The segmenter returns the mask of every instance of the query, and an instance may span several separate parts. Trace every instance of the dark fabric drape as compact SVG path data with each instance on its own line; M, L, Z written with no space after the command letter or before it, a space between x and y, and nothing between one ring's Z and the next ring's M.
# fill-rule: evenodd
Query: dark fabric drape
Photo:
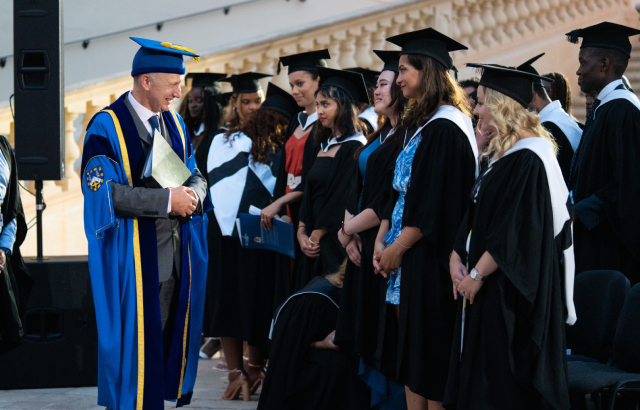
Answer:
M562 251L571 246L571 232L569 220L558 237L554 237L552 205L544 165L536 154L528 150L521 150L497 161L481 181L476 204L472 204L456 239L456 252L473 268L486 250L492 256L499 268L487 278L475 298L473 306L468 303L465 310L464 337L462 343L462 297L458 305L457 319L445 405L449 409L569 409L566 366L565 343L564 271L561 265ZM469 231L471 236L468 258L465 249Z

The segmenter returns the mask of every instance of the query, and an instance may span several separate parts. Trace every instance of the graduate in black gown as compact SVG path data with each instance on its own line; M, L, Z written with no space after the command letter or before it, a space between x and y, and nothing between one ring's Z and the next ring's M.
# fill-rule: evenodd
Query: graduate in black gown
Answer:
M363 122L366 127L365 135L369 135L378 129L379 121L379 116L376 112L373 105L365 103L360 103L358 106L359 113L358 118ZM349 71L357 72L363 75L365 83L367 87L367 91L370 96L372 96L377 86L377 80L380 72L366 68L357 67L345 69Z
M316 276L302 289L290 297L274 314L271 336L271 348L269 356L269 364L262 390L258 410L366 410L370 408L366 386L357 376L359 358L353 351L340 349L334 342L336 319L339 311L338 307L345 269L344 262L338 272L325 276Z
M450 261L453 294L459 301L449 377L444 404L446 409L554 409L569 409L566 365L565 322L571 325L577 320L573 303L573 252L571 244L571 223L567 207L568 193L556 157L556 146L551 134L542 127L538 115L526 109L532 97L532 74L498 66L471 64L484 69L478 90L478 103L474 112L489 131L495 133L488 150L492 154L489 167L480 175L468 197L469 209L457 235Z
M640 203L640 172L637 154L640 150L640 102L636 96L625 88L621 78L628 64L631 50L630 36L640 34L640 30L611 23L606 22L567 34L576 43L579 37L583 38L579 55L580 66L577 72L581 89L585 94L598 93L587 119L582 139L572 163L569 187L573 204L574 238L576 261L576 272L604 269L621 271L633 285L640 281L640 215L637 210Z
M179 114L184 118L185 124L191 136L192 144L195 154L203 141L208 140L209 144L219 127L223 114L223 108L211 97L222 95L219 81L224 79L228 76L223 73L190 73L185 76L185 84L191 86L189 91L183 98L179 110ZM209 147L206 143L203 146Z
M34 282L25 265L19 248L27 236L27 226L20 196L16 161L11 145L5 136L0 135L0 154L3 158L5 166L0 167L1 177L4 181L3 185L4 191L1 200L1 211L3 218L3 232L0 236L1 252L5 257L0 256L0 355L20 345L24 334L23 318L27 305L29 294Z
M204 103L204 115L207 119L207 128L214 130L203 137L199 148L194 155L197 166L209 184L209 175L206 171L212 143L217 135L226 133L231 128L239 126L241 122L249 119L261 105L264 98L264 93L258 80L265 77L265 74L248 72L241 75L234 75L228 78L210 77L201 77L196 84L206 81L210 83L212 78L231 83L233 92L221 93L214 88L205 88L205 92L208 96ZM208 338L201 347L200 358L210 358L221 349L221 344L218 338L212 336L213 319L211 315L215 293L209 274L207 284L207 290L205 298L205 308L203 318L203 338ZM221 248L220 240L222 236L218 225L214 222L208 225L207 242L210 270L219 265ZM208 221L215 221L215 211L211 210L208 214ZM216 368L226 371L225 362L220 361Z
M250 400L246 388L254 392L259 385L267 349L271 314L288 296L284 290L283 281L288 279L288 272L279 271L276 260L281 254L271 251L241 247L236 226L236 219L239 213L247 213L250 206L261 208L268 204L275 188L280 150L288 123L299 107L289 93L270 83L265 101L251 118L224 134L217 135L212 142L207 165L209 188L214 205L214 216L211 223L216 231L210 232L218 248L210 258L208 269L207 306L210 323L209 336L220 337L229 371L229 384L222 398L226 400L237 399L242 390L244 401ZM243 340L249 345L249 361L247 370L243 369Z
M563 109L560 101L551 101L540 78L533 78L533 97L528 109L532 109L538 112L542 126L551 133L558 147L558 152L557 157L566 185L569 180L570 167L574 152L578 145L582 134L582 130L576 120L574 119ZM527 72L532 74L539 75L538 71L531 65L545 54L543 53L516 67L518 70Z
M401 86L404 96L411 100L402 124L406 129L402 151L397 158L391 194L392 214L382 221L376 242L373 264L377 270L389 278L385 300L386 312L381 318L377 357L390 359L391 363L382 359L379 370L406 387L408 409L438 408L443 398L448 370L456 308L451 293L451 281L448 269L448 258L458 228L468 205L467 199L477 172L477 148L467 96L448 71L454 66L449 51L462 50L467 47L430 28L392 37L387 40L402 47L397 83Z
M395 51L385 51L373 50L386 62L377 82L377 87L373 94L376 113L384 117L385 121L381 128L369 136L367 145L358 149L356 167L357 181L353 188L345 214L344 228L338 232L338 238L349 254L340 304L335 341L340 347L353 349L362 359L360 373L372 383L372 406L380 403L384 398L380 392L389 390L384 376L378 376L384 384L381 390L373 379L375 356L378 335L379 315L381 307L381 292L386 292L386 280L380 275L375 275L372 263L375 242L381 218L380 207L381 199L385 191L380 188L391 185L397 156L401 149L404 134L400 124L401 116L407 103L397 82L399 54Z
M362 132L364 128L357 118L357 103L370 101L362 74L347 71L318 67L320 78L320 84L316 94L317 111L319 124L316 130L316 153L309 167L300 212L300 220L297 235L304 256L298 265L294 278L294 291L303 288L313 277L335 272L348 255L340 243L337 235L342 223L349 195L356 178L354 154L356 150L367 142Z
M281 57L278 66L278 74L282 65L288 68L288 77L292 96L302 111L293 116L286 133L278 177L272 203L261 211L264 227L271 230L272 220L275 216L288 217L293 225L295 255L295 261L289 261L290 278L292 282L296 263L303 257L296 234L299 222L299 212L309 166L316 152L315 147L314 132L317 120L315 93L318 88L319 78L317 66L326 67L326 59L330 59L329 51L325 49Z

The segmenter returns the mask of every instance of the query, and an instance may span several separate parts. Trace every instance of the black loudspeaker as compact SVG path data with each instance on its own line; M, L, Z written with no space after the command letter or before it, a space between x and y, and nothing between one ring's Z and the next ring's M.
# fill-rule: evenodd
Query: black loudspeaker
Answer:
M25 180L62 180L64 175L64 102L63 49L62 0L14 0L14 51L15 151L20 179Z
M97 385L97 352L98 344L96 320L89 275L87 256L64 256L48 258L40 262L35 258L24 258L35 283L29 298L23 325L25 334L22 345L0 356L0 390L13 389L76 387Z

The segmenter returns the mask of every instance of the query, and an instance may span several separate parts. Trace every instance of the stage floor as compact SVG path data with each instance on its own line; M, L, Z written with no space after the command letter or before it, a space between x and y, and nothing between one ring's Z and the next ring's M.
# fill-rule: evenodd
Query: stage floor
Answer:
M38 409L73 410L101 410L105 408L97 405L97 387L84 387L81 388L39 389L17 390L6 390L0 391L0 410L34 410ZM186 409L214 409L255 410L257 406L258 395L252 395L252 402L234 401L225 401L220 398L227 384L227 373L214 370L213 367L218 363L218 359L204 360L199 361L198 376L191 405L183 407ZM170 402L165 402L165 409L174 408L174 404Z

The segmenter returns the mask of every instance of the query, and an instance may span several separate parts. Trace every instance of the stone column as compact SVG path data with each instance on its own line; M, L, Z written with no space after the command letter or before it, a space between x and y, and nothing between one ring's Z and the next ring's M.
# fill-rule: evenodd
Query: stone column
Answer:
M358 65L354 58L355 44L355 36L348 35L346 39L341 42L339 64L342 69L353 67Z
M80 157L80 151L74 137L75 130L74 122L80 114L76 112L71 112L65 107L65 155L64 159L65 167L65 179L61 181L57 181L57 185L62 187L62 191L67 191L80 188L80 182L79 177L75 170L75 161Z
M372 51L370 37L370 32L366 28L362 30L362 34L355 38L355 49L356 47L354 58L358 67L367 68L372 68L374 62L372 56Z
M86 130L88 125L90 121L97 112L101 110L100 106L93 105L92 101L86 101L86 110L84 114L83 113L83 118L81 123L83 128L83 132L77 142L79 152L79 156L82 156L84 141L86 137ZM83 170L80 169L81 164L80 164L74 169L79 175Z
M15 123L12 121L10 124L10 130L8 136L7 134L7 138L11 146L15 148Z

